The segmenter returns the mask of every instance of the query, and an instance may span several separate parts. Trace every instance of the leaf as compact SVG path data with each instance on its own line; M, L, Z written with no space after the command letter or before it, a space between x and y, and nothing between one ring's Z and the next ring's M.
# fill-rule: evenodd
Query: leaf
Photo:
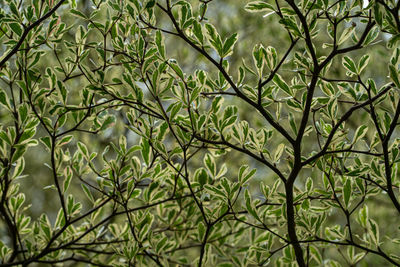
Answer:
M12 208L13 213L19 212L18 211L22 206L25 201L25 195L22 193L20 193L16 196L11 197L10 201Z
M160 240L157 244L156 249L157 252L159 252L167 245L168 237L165 236L165 237Z
M25 161L23 157L18 161L16 162L18 163L16 163L12 177L12 178L16 178L15 179L19 177L22 173L25 167Z
M389 65L389 71L390 71L389 75L392 80L397 88L400 88L400 84L399 75L397 70L394 65Z
M141 152L143 159L148 167L150 163L150 154L151 154L149 141L145 138L142 138L141 140L141 144L140 144L142 149Z
M163 35L162 36L161 31L157 31L156 34L155 42L159 53L164 60L165 58L165 49Z
M184 80L184 74L182 70L176 62L175 60L169 60L169 65L182 80Z
M313 187L313 181L311 177L308 177L306 183L306 189L308 193L310 193Z
M73 136L71 135L67 135L69 136L64 136L57 144L58 146L62 146L68 144L73 138Z
M267 12L274 11L274 9L272 5L262 1L253 1L245 5L245 10L249 12Z
M157 140L161 141L164 140L166 134L168 129L169 129L168 123L166 122L165 122L161 124L159 128L159 131L157 135Z
M362 125L358 127L353 138L352 144L354 144L359 140L365 136L368 130L368 127L366 125Z
M64 175L65 179L64 177L63 189L63 193L65 193L68 189L72 179L73 174L71 169L68 165L67 169L66 167L64 171Z
M58 229L64 226L65 224L65 219L64 212L62 208L60 208L56 218L55 226L54 224L55 229Z
M87 148L85 144L81 142L78 142L78 148L86 158L87 159L89 159L90 156Z
M276 85L290 96L294 95L293 94L293 93L289 86L288 85L282 78L279 74L275 74L273 81Z
M254 206L253 205L251 199L250 194L247 188L245 191L245 197L246 207L248 211L252 216L258 220L259 220L259 217Z
M18 114L20 118L23 123L27 120L28 116L28 110L27 105L21 105L18 109Z
M210 154L206 154L206 155L204 159L204 163L211 174L215 177L216 173L217 175L216 165L214 159Z
M114 115L109 115L109 117L108 115L104 121L103 121L99 130L101 131L105 130L110 127L114 125L116 121L116 119Z
M347 28L346 28L342 33L338 41L338 45L339 45L345 42L352 34L355 30L355 26L351 26Z
M0 103L4 105L6 108L11 109L8 98L7 94L3 91L4 90L0 88Z
M206 228L203 222L200 222L198 225L198 240L201 242L203 242L204 236L205 236Z
M82 189L89 200L93 203L95 202L95 200L90 190L85 184L81 184Z
M20 159L25 153L27 149L27 145L19 145L16 149L12 157L11 162L14 163L18 161L18 159Z
M206 185L204 185L204 188L207 189L209 193L216 197L225 201L226 200L227 200L225 193L220 189L214 186Z
M232 53L233 49L234 46L238 39L238 37L237 33L233 33L224 43L223 48L223 53L222 57L224 57L228 56Z
M379 27L375 26L372 30L370 30L367 36L364 41L362 46L364 47L372 43L379 35L380 31Z
M350 72L350 75L347 76L352 76L352 74L357 74L357 68L353 60L350 58L346 56L344 56L342 60L342 63L345 68Z
M9 7L12 12L16 17L20 17L20 15L18 11L18 9L15 3L16 2L10 1L8 7L9 5Z
M10 138L8 134L2 130L0 130L0 139L7 143L7 144L11 146L13 143Z
M310 246L310 253L312 258L314 258L316 262L320 265L322 264L323 260L323 258L321 254L318 249L314 246Z
M22 34L22 30L21 26L17 23L10 23L9 25L12 31L18 35L19 36L23 35Z
M205 28L207 32L208 36L208 40L211 45L218 53L221 58L223 55L223 46L221 38L217 32L217 31L213 25L207 23L206 25L205 23Z
M50 222L46 214L43 214L40 218L40 227L45 235L46 239L50 241L51 235L52 234Z
M155 0L152 0L148 1L148 2L145 7L147 9L153 8L155 6L156 2Z
M181 112L182 106L182 102L177 102L173 104L168 108L168 111L171 110L170 115L170 119L173 120L177 114L178 114L180 110Z
M253 54L253 60L258 72L259 77L261 77L263 72L264 58L264 53L263 51L265 50L263 46L260 44L254 46L252 56Z
M202 27L200 23L196 20L195 20L192 25L193 25L193 32L196 38L200 43L201 44L205 43L204 42L204 36Z
M379 246L379 227L377 223L374 220L370 219L368 221L368 232L369 234L376 246Z
M255 173L256 173L256 169L251 169L253 170L249 171L249 167L248 165L244 165L240 167L239 171L238 178L240 185L242 185L246 184L248 180L250 180Z
M69 12L73 14L72 15L85 19L87 19L87 18L83 13L78 10L74 9L70 9Z
M367 224L369 217L368 212L368 208L367 206L363 206L362 210L361 208L358 215L359 223L362 225L360 226L366 227L367 225Z
M40 140L46 147L47 149L51 150L51 146L52 146L50 137L46 136L47 137L41 137Z
M27 143L24 141L29 141L36 133L36 128L29 128L31 129L26 129L22 134L19 140L19 144Z
M347 178L343 186L343 198L346 209L347 208L349 207L350 199L352 192L352 184L351 179Z
M302 36L302 32L300 30L299 26L298 26L294 17L283 17L279 22L283 25L289 30L296 36L300 37Z
M358 64L358 73L360 74L368 64L370 57L369 55L363 55Z
M202 188L207 182L208 180L208 175L205 169L203 168L201 168L197 170L195 174L196 179L200 184Z
M272 71L276 66L277 64L278 57L277 52L275 48L271 46L270 46L268 47L267 47L265 56L268 68Z

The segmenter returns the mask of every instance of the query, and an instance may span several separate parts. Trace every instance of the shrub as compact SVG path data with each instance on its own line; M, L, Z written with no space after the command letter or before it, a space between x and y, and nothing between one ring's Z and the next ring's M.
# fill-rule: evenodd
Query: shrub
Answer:
M399 148L398 127L400 113L399 74L400 1L372 0L368 1L288 0L242 2L202 0L182 1L162 0L21 1L7 0L0 4L0 34L2 57L0 61L0 215L0 266L28 265L157 266L334 266L400 265L399 228Z

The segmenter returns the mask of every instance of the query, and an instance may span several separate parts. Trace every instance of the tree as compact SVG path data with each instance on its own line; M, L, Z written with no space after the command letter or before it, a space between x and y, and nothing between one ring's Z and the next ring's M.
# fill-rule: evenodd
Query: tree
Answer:
M265 0L248 2L200 0L153 0L29 1L8 0L0 4L0 71L0 266L54 265L131 266L335 266L400 265L398 219L400 214L399 191L400 140L397 136L400 112L399 75L400 1ZM236 32L219 21L236 12L239 21ZM47 200L39 217L35 211L44 196ZM244 28L246 24L255 29L255 36Z

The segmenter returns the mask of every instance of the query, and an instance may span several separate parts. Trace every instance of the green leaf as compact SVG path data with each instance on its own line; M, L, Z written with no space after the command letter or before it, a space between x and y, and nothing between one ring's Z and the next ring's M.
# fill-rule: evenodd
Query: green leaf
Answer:
M246 4L245 9L246 11L251 12L267 12L274 11L274 9L272 5L267 3L263 1L253 1L251 2Z
M368 210L368 206L362 206L364 207L360 209L358 216L359 222L361 226L366 227L367 227L367 223L369 219Z
M380 31L379 27L375 26L372 30L370 30L368 34L363 43L363 47L364 47L372 43L379 35Z
M40 227L45 235L46 239L49 240L50 240L52 234L50 222L46 214L43 214L40 218Z
M28 118L28 110L27 105L23 105L25 104L21 105L20 105L18 109L18 114L22 123L26 122L26 121Z
M258 220L259 220L259 217L253 204L251 200L250 194L247 188L245 191L245 199L247 211L255 218Z
M320 265L322 264L323 260L323 258L321 254L318 249L314 246L310 246L310 250L311 258L312 258Z
M284 143L280 143L277 147L275 151L274 156L273 158L274 162L278 162L280 159L283 153L285 148L285 144Z
M202 27L200 23L196 20L195 20L192 25L193 25L193 32L196 38L200 43L201 44L205 43L204 42L204 36Z
M29 128L31 129L26 129L22 134L19 140L19 144L27 143L25 142L28 141L36 134L36 128Z
M223 46L221 38L217 31L213 25L207 23L206 25L205 23L205 27L208 37L209 38L207 38L212 47L217 51L220 57L223 57L224 52L223 51Z
M182 70L176 62L175 60L169 60L169 65L182 80L184 80L184 74Z
M270 70L275 70L273 69L277 66L278 58L278 57L276 49L274 47L268 46L270 47L267 47L265 56L267 65Z
M20 15L18 11L18 9L14 1L10 1L8 7L9 5L9 7L11 11L16 17L20 17Z
M56 218L55 226L54 224L55 229L58 229L64 226L65 224L65 219L64 212L62 208L60 208Z
M13 196L9 201L10 201L13 213L19 212L18 211L22 206L25 201L25 195L23 193L19 193L17 196Z
M11 146L13 143L8 134L2 130L0 130L0 139L7 143L7 144Z
M155 6L156 2L155 0L152 0L148 1L145 7L147 9L153 8Z
M25 153L27 149L27 145L19 145L16 149L12 157L11 162L14 163L18 161Z
M360 74L365 68L368 64L370 57L369 55L365 55L363 56L362 56L358 64L358 74Z
M390 71L389 75L392 80L397 88L400 88L400 83L399 74L397 70L394 65L389 65L389 71Z
M298 26L294 17L283 17L279 22L283 25L293 34L298 37L300 37L302 36L302 32L300 30L299 26Z
M348 39L349 39L349 38L355 30L355 25L354 27L353 25L349 27L344 30L341 35L339 39L337 44L339 45L343 43Z
M311 177L308 177L306 183L306 187L307 193L311 193L311 192L313 188L313 181Z
M346 56L344 56L342 60L342 63L343 65L349 72L348 76L352 76L353 74L357 74L357 68L353 60L350 58Z
M150 159L151 153L149 141L145 138L142 138L141 141L141 145L140 143L142 150L141 148L141 153L144 161L148 167L150 163Z
M23 35L22 34L22 26L21 28L20 24L16 23L10 23L9 25L12 31L18 35L19 36Z
M60 146L62 146L68 144L73 138L73 136L71 135L66 135L68 136L64 136L60 141L58 141L57 145Z
M116 119L114 115L111 115L107 116L105 120L102 123L100 129L100 131L106 130L108 128L114 125L116 121Z
M239 182L241 186L242 186L248 182L254 175L256 173L256 169L251 169L253 170L249 171L249 167L248 165L244 165L240 167L238 177Z
M198 225L198 238L199 242L203 242L206 230L206 228L203 222L200 222Z
M350 199L352 192L352 183L351 179L347 178L343 186L343 198L346 209L347 208L349 207Z
M4 90L0 88L0 103L3 104L6 108L10 110L11 108L9 102L9 100L7 94L3 91Z
M216 166L214 159L210 154L206 154L205 159L204 157L204 162L207 168L211 174L215 177L217 173Z
M230 55L231 53L232 55L233 48L238 39L238 37L237 33L233 33L224 43L223 48L223 53L222 57L225 57Z
M196 171L195 175L196 179L202 187L208 182L208 175L205 169L203 168L201 168L197 170Z
M70 9L69 12L73 15L79 17L83 19L87 19L87 18L83 13L78 10L74 9Z
M90 190L85 184L81 184L82 189L89 200L93 203L95 202L95 199L92 194Z
M73 174L71 169L68 165L67 169L66 167L64 171L64 175L65 179L64 177L63 189L63 193L65 193L68 189L72 179Z
M45 137L41 137L40 140L46 147L48 150L51 150L51 146L52 146L51 142L51 138L47 136Z
M377 223L373 220L372 219L368 219L368 232L372 240L376 246L379 246L379 227Z
M89 156L89 152L85 144L81 142L78 142L78 149L80 150L84 157L85 155L86 159L89 159L90 155Z
M288 85L282 78L279 74L275 74L274 79L273 77L273 82L281 89L290 96L293 96L293 92L292 91Z
M368 127L366 125L362 125L358 127L356 131L353 139L352 144L354 144L358 141L365 136L368 130Z
M165 58L165 52L164 39L162 34L161 31L157 31L156 34L155 42L157 47L157 49L160 55L164 60Z
M264 54L265 49L264 48L260 43L259 45L255 45L252 52L254 64L257 69L257 70L259 77L261 77L263 72L264 59L264 55L266 52Z

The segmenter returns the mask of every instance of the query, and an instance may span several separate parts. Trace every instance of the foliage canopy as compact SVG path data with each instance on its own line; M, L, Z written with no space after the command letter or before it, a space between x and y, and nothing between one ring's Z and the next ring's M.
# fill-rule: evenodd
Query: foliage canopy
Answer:
M400 57L400 1L388 0L280 0L250 1L190 0L99 0L75 1L5 0L0 3L0 222L0 266L35 265L150 266L337 266L400 265L399 139L400 93L399 61Z

